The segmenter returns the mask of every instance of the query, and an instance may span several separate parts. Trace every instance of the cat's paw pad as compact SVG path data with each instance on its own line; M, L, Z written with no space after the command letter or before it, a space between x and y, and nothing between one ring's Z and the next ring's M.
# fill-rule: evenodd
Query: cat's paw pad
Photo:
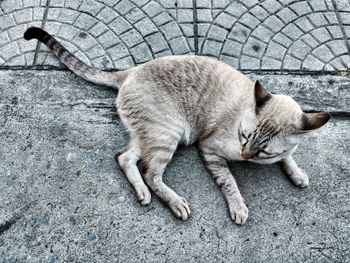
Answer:
M134 186L134 187L138 201L142 204L141 205L145 206L151 203L151 194L147 186L143 183L136 183Z
M177 198L172 199L168 204L171 209L177 218L184 220L187 220L190 216L191 213L190 210L188 203L185 198L181 197L177 197Z
M300 169L298 172L294 173L290 176L290 178L295 185L301 188L304 188L308 186L309 184L309 179L307 175L304 170Z
M236 224L241 225L245 223L248 217L248 209L244 203L243 203L239 205L234 205L230 207L230 216L231 218Z

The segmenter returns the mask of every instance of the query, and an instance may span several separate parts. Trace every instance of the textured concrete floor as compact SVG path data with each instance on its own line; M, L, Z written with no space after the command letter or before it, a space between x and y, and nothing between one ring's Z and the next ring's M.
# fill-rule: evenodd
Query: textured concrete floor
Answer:
M264 166L245 163L235 163L230 166L250 210L250 217L245 225L237 226L230 221L224 199L201 162L194 147L180 149L165 173L165 181L189 201L193 215L185 222L175 219L167 207L154 196L149 207L140 206L124 176L117 167L113 155L126 142L127 136L113 107L115 92L85 82L68 71L0 70L0 172L0 262L248 262L350 262L350 182L349 178L350 158L350 120L348 116L333 117L327 126L307 136L296 153L296 159L310 176L310 186L306 189L300 189L291 184L276 165ZM316 83L331 80L333 90L340 94L347 83L344 77L304 77L304 83L296 76L268 76L250 75L267 83L275 90L289 94L283 83L293 81L289 90L307 107L333 104L333 113L349 104L348 93L344 93L335 104L331 102L318 104L318 97L309 96L309 100L304 99L315 87L311 79ZM306 87L303 94L297 90L298 84Z

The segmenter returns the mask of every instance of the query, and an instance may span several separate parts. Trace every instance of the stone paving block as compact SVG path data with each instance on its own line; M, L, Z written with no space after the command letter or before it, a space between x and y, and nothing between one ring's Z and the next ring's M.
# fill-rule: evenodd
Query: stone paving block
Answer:
M134 29L133 29L131 30L130 30L121 35L120 36L120 37L125 43L128 47L132 47L142 42L143 40L143 38L139 32Z
M115 46L109 48L107 51L110 56L110 58L113 60L111 61L115 61L117 60L125 57L131 54L129 50L124 44L120 43L116 45L113 45Z
M11 27L16 25L16 23L12 15L8 14L7 14L0 16L0 26L2 31L6 30L7 29L11 28Z
M23 7L33 7L40 6L41 0L23 0L22 3L23 3Z
M130 52L135 60L136 63L141 63L146 62L152 59L152 54L147 44L145 43L141 43L141 44L137 46L130 49Z
M135 7L133 3L127 0L120 0L122 1L118 1L118 2L113 8L118 11L118 12L120 15L124 15L130 11Z
M135 63L131 57L132 56L129 56L124 58L118 59L118 60L114 62L114 68L116 69L123 70L131 68Z
M276 58L278 61L282 54L285 54L287 50L287 48L281 45L276 42L272 41L269 46L266 48L265 55L269 57L273 57L275 60Z
M332 61L330 60L334 59L334 55L331 50L331 49L326 46L327 45L324 45L320 46L314 50L312 52L313 55L319 58L322 58L323 61Z
M259 68L260 68L260 59L257 58L244 55L242 55L240 59L240 68L252 69ZM243 65L245 66L242 66Z
M324 64L318 59L314 56L312 55L308 55L304 61L303 60L302 68L305 69L309 70L314 68L316 70L322 70L324 66Z
M234 1L229 5L222 9L222 10L227 12L233 16L237 18L248 11L247 7L241 2L239 1Z
M238 58L230 56L224 55L224 52L223 55L220 56L220 60L228 64L233 66L233 67L237 68L239 67L238 62Z
M261 24L253 31L254 32L250 35L257 38L265 42L266 44L270 39L272 35L273 37L273 32L265 26Z
M91 15L94 16L96 16L104 7L104 5L103 4L98 2L94 0L84 0L80 6L79 5L79 10L82 11L86 12Z
M306 43L300 40L297 40L292 44L288 50L288 53L294 54L292 55L296 58L302 59L301 60L313 51Z
M270 70L279 70L281 68L282 62L282 61L278 59L274 59L269 57L264 57L261 62L261 69Z
M10 39L7 33L8 32L1 32L0 35L0 46L2 46L10 42Z
M220 54L220 45L219 47L218 42L210 40L208 40L202 45L204 45L202 50L202 54L205 55L214 56L218 57Z
M108 31L108 27L104 24L100 22L99 22L93 26L89 31L90 33L96 37L97 37L104 33Z
M269 15L269 14L265 9L260 6L254 6L250 11L251 15L252 14L261 21L264 21Z
M109 24L110 29L117 35L123 34L125 32L131 29L132 27L132 25L124 18L120 16L118 17L110 23Z
M181 36L180 37L173 39L169 41L169 44L173 53L177 55L186 54L188 51L187 46L187 42L185 37Z
M314 28L314 26L306 16L302 17L301 17L296 20L295 24L299 29L305 33L307 33L313 30Z
M192 8L193 6L192 0L177 0L176 3L177 1L177 6L180 8Z
M167 42L164 38L162 34L158 32L158 33L150 35L146 37L145 38L147 42L150 46L153 52L153 53L157 53L160 51L168 49L169 51L169 46Z
M198 9L197 12L197 22L200 23L211 22L213 18L212 15L212 13L210 9Z
M289 7L285 7L287 8L284 8L277 13L278 17L286 24L290 23L291 21L296 19L298 17Z
M243 54L246 54L260 59L265 51L266 45L265 43L257 39L251 38L250 38L245 45L243 49Z
M20 10L14 12L13 15L16 22L16 24L21 24L33 21L33 9L31 8L28 8Z
M272 30L274 31L272 32L277 32L282 28L284 24L282 20L276 16L272 15L273 16L269 16L264 22L263 25L264 25Z
M316 40L318 40L319 43L323 43L332 40L332 36L331 36L326 28L322 27L321 28L317 28L311 31L311 33Z
M145 37L151 34L158 32L158 28L156 26L150 19L146 17L146 18L143 19L135 24L134 25L135 28L140 32L143 37Z
M223 47L222 54L228 55L236 57L236 59L238 59L240 55L240 52L242 48L242 44L238 42L229 39L228 38Z
M348 53L348 51L346 47L344 47L343 42L342 40L333 40L329 42L328 41L327 46L329 46L333 53L337 56L343 55Z
M179 10L178 13L177 17L177 21L181 23L191 23L192 25L193 19L193 10L189 9L182 9L184 10Z
M160 29L166 37L167 40L169 40L177 37L182 35L181 31L180 30L175 21L173 21L171 22L161 26Z
M220 25L221 26L226 29L230 29L234 23L235 21L235 19L230 15L226 13L220 13L216 19L216 23Z
M294 3L290 5L291 10L295 12L296 13L298 17L300 17L306 14L311 13L312 13L312 11L309 4L305 1L304 2L300 2Z
M86 32L80 32L72 41L72 43L76 45L81 50L84 52L90 49L94 46L98 45L98 43L92 36L85 33Z
M90 31L91 28L98 23L98 20L93 17L90 16L83 13L81 13L75 21L73 20L74 21L73 25L85 31Z
M111 31L107 31L101 35L97 38L98 42L102 44L103 48L108 48L115 44L120 43L120 40L116 37L115 36Z
M83 0L67 0L65 1L65 5L67 8L71 8L75 10L81 5L82 1Z
M102 57L106 55L105 51L101 48L99 44L96 45L88 50L86 52L87 57L88 57L92 60L96 59L97 58Z
M164 11L164 8L159 4L153 1L152 1L143 7L143 10L148 16L153 18L155 16L159 14Z
M44 16L45 8L43 7L34 7L33 10L33 20L36 21L40 21L42 20Z
M213 39L219 42L221 42L225 41L227 34L228 36L228 31L225 29L215 25L214 26L213 24L212 29L208 34L208 38L211 39Z

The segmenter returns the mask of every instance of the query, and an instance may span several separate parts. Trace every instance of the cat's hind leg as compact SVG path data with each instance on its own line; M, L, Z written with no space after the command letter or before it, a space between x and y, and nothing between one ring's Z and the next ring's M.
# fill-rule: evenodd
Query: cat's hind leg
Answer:
M134 189L138 200L139 200L142 205L148 205L151 201L151 196L150 192L148 188L144 182L137 166L137 162L140 160L141 152L137 138L131 138L127 146L125 151L116 158L120 167L125 172L126 177L130 184Z
M187 201L176 193L163 182L162 176L167 165L170 161L174 153L181 138L181 135L164 135L164 131L161 136L155 134L153 137L146 139L147 143L142 146L142 162L145 169L144 179L148 185L159 198L168 205L177 218L184 220L188 219L190 215L190 209Z

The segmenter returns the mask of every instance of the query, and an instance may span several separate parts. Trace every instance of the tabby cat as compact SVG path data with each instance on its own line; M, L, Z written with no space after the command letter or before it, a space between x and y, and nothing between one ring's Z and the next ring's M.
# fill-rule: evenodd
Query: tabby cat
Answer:
M47 45L63 64L79 76L94 83L108 86L118 90L117 109L123 123L130 133L130 139L124 152L117 156L117 160L142 205L148 205L151 201L151 194L149 188L164 202L168 205L176 217L186 220L190 215L190 209L187 201L163 182L162 178L165 168L170 161L179 144L189 145L196 142L203 160L211 175L222 191L228 204L231 219L238 224L244 224L249 212L226 162L236 160L245 160L258 163L271 163L280 162L284 171L295 185L305 188L309 183L309 179L303 170L297 165L292 156L297 147L301 134L322 127L330 118L329 113L304 113L296 102L290 96L270 94L258 81L253 82L244 75L230 66L213 58L187 55L162 57L124 71L114 72L102 71L91 67L81 61L68 51L48 33L39 28L33 27L25 31L24 38L28 40L35 38ZM142 177L137 165L140 160L145 171Z

